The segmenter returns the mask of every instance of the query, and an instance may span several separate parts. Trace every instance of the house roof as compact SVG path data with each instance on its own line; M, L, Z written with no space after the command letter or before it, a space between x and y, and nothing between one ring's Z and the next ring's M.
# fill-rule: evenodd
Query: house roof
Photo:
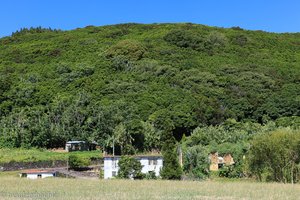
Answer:
M67 144L74 144L83 143L87 143L84 141L68 141Z
M48 173L46 174L52 173L50 174L55 173L56 173L56 171L50 170L42 170L30 169L32 170L27 170L20 172L23 174L43 174Z
M148 158L162 158L162 155L160 154L156 154L154 155L134 155L131 157L139 158L137 159ZM112 158L121 158L122 156L117 155L119 156L107 155L103 157L104 159L107 158L107 159Z

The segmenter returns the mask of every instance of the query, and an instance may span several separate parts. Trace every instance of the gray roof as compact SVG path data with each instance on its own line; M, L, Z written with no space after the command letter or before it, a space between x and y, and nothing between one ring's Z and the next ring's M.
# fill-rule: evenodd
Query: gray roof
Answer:
M137 159L143 159L147 158L145 159L149 158L154 159L159 159L164 157L161 155L133 155L135 156L131 156ZM103 159L109 159L120 158L123 156L116 156L108 155L103 157L105 158Z

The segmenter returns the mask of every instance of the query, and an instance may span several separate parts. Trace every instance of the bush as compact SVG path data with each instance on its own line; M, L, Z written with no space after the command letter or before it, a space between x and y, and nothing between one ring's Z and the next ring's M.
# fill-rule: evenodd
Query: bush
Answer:
M86 158L80 157L76 155L70 155L68 159L69 168L71 169L78 170L82 168L85 168L89 166L91 162L89 158Z
M154 171L149 171L149 172L145 174L145 179L150 180L156 180L157 179L156 175Z
M133 157L127 156L122 156L118 163L119 168L118 177L118 178L129 179L142 179L144 178L144 174L142 174L141 169L142 171L142 166L140 162Z
M293 183L298 182L300 177L299 169L300 159L300 131L292 131L288 129L282 129L267 134L259 135L252 140L252 146L250 150L248 159L250 171L261 181L272 181L281 182L288 183L286 182ZM263 176L267 173L267 177Z
M230 165L228 166L224 166L218 171L219 173L219 177L234 178L239 178L243 176L243 175L239 169L240 168L236 168L234 165Z
M132 62L129 61L126 57L127 56L121 55L117 56L116 56L112 58L112 65L113 69L117 71L130 70L133 66Z
M227 41L226 37L223 33L212 31L214 32L211 32L208 36L206 40L206 45L208 45L212 48L216 48L225 46L225 45Z
M194 177L198 179L204 179L208 177L209 175L209 163L208 152L205 148L200 145L196 145L198 146L189 147L186 152L185 154L184 161L184 171L190 176Z
M241 46L245 46L246 45L248 41L248 37L242 34L238 35L237 35L232 38L231 41L233 44Z
M124 56L128 59L132 61L136 61L141 59L142 58L143 58L145 51L146 53L146 49L140 42L133 40L122 40L108 49L106 53L106 56L109 58L113 58L117 56Z
M197 50L202 47L204 40L199 36L195 34L190 31L184 30L174 30L165 35L164 40L179 47L186 48L190 48L196 50Z

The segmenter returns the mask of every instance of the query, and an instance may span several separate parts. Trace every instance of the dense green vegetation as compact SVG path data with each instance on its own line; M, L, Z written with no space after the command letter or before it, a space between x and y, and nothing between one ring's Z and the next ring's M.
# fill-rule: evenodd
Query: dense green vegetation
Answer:
M10 36L0 39L0 147L40 147L45 148L62 147L67 140L75 139L99 142L102 147L111 148L116 145L116 152L127 154L146 151L160 151L163 146L163 140L170 132L177 141L181 141L186 158L190 163L183 164L186 174L200 178L208 177L206 154L214 150L223 155L230 150L237 162L234 168L229 168L223 173L230 177L240 176L245 170L245 162L242 158L248 153L254 135L266 134L281 127L299 128L300 102L300 34L278 34L259 31L249 31L236 27L227 29L193 24L120 24L120 25L96 27L91 26L71 31L54 30L41 28L21 29Z
M80 170L87 167L91 164L91 160L87 157L81 157L77 155L73 154L71 154L70 156L69 154L68 161L68 165L69 169Z
M11 149L4 148L0 149L0 163L19 162L32 162L47 161L51 161L60 160L64 161L68 160L69 156L73 155L75 156L83 159L88 158L92 160L102 158L102 153L99 151L81 151L65 153L55 152L47 150L41 149L21 149L23 148L15 149Z
M184 170L186 175L191 178L202 179L209 178L211 174L209 167L210 162L207 155L212 152L218 152L219 156L223 156L227 154L231 154L234 160L235 164L230 166L223 166L215 175L222 177L234 178L247 177L255 177L259 180L264 181L293 182L298 182L300 178L300 129L299 118L294 117L277 120L281 123L269 122L263 125L251 122L237 122L234 120L227 120L222 125L197 127L190 136L182 139L181 144L184 151ZM298 119L297 125L286 125L287 121L294 123L293 119ZM289 127L283 129L282 123Z
M180 180L182 175L182 170L178 161L178 156L176 150L176 143L174 138L171 132L167 132L162 139L164 144L163 144L162 148L163 158L163 166L160 172L160 177L161 175L162 179L175 180Z
M136 158L128 156L122 156L118 163L119 169L117 177L119 178L126 179L142 179L144 178L144 174L141 172L142 168L143 168L141 164Z
M287 182L294 183L299 181L300 177L300 131L296 131L285 129L281 129L265 135L260 136L256 136L252 143L252 147L249 153L249 162L250 170L256 174L259 179L269 181L275 181L287 183Z

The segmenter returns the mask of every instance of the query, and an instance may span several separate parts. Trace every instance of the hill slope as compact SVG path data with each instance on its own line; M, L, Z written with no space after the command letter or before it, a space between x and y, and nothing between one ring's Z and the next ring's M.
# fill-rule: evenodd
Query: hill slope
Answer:
M232 117L238 121L253 121L261 123L286 116L300 116L300 34L277 34L258 31L247 31L239 28L225 29L192 24L122 24L120 25L97 27L91 26L71 31L63 31L39 28L22 30L0 40L0 146L30 146L49 147L62 146L66 140L75 139L97 140L103 145L107 144L114 135L122 134L129 140L133 137L137 142L145 139L143 132L155 132L166 129L171 130L179 139L184 133L189 134L191 130L200 124L207 125L217 125Z

